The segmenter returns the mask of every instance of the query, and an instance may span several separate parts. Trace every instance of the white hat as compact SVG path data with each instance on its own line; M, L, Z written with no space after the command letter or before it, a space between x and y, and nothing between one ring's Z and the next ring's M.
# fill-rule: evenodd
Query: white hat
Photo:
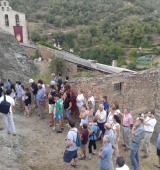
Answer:
M33 83L35 81L33 79L29 79L29 83Z

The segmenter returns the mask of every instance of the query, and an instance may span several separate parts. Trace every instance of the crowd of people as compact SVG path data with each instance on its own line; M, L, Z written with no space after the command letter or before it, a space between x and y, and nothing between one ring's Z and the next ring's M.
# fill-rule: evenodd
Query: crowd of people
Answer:
M44 110L45 110L48 102L48 108L49 126L57 133L63 133L64 128L70 128L66 138L66 148L63 159L65 170L69 170L70 166L74 167L78 167L77 161L79 160L92 159L92 155L98 154L100 170L129 170L129 167L125 164L125 160L119 153L119 141L122 132L123 142L121 149L124 147L124 152L130 152L130 160L134 170L139 170L139 159L138 150L143 139L142 150L144 154L142 158L144 159L149 156L149 149L150 142L156 123L156 119L154 116L154 111L150 110L147 115L143 114L139 114L134 121L129 109L130 108L126 108L121 112L117 101L109 104L105 95L99 97L100 103L96 109L96 106L94 96L91 90L87 94L83 94L83 89L78 89L76 94L69 83L69 78L67 75L64 82L60 73L57 80L55 73L51 74L51 80L49 86L44 86L43 80L38 80L36 83L33 79L29 79L29 87L24 87L19 80L14 84L9 79L5 87L1 81L0 86L0 104L4 99L4 95L6 96L6 100L11 104L10 110L8 114L3 114L3 118L7 133L16 136L16 132L13 117L13 113L15 110L15 103L19 103L20 110L24 111L24 115L28 118L32 116L32 110L37 109L37 110L41 120L45 118ZM157 152L159 164L154 166L160 169L160 134L157 141ZM78 147L76 141L79 133L80 134L81 140L81 155L79 158L77 153ZM78 128L76 128L76 123L73 118L77 113L79 118L77 122L80 120ZM98 141L102 142L102 147L98 149L96 144ZM87 146L88 148L88 157L87 154ZM71 164L72 158L74 162ZM113 168L115 164L117 168Z

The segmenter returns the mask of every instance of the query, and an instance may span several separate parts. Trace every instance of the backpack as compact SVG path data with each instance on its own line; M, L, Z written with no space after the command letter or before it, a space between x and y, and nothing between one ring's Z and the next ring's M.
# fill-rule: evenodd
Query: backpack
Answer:
M81 140L81 138L79 132L77 132L74 130L70 130L73 131L74 131L77 133L76 141L72 141L77 145L75 146L80 147L82 145Z
M7 114L9 113L10 108L11 104L7 101L6 102L6 97L4 94L4 99L0 104L0 113Z
M98 140L99 137L100 139L101 133L100 129L98 125L94 125L92 126L97 126L97 132L95 133L94 131L93 133L89 135L89 137L93 136L95 134Z

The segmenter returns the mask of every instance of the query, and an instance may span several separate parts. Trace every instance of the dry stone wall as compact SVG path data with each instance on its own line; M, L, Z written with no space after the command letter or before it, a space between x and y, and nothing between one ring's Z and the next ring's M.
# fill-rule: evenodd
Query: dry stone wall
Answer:
M160 81L159 79L160 75L159 70L149 70L147 71L140 72L134 73L123 73L116 75L109 75L101 77L75 79L72 83L73 88L74 88L76 92L78 89L83 89L85 95L90 90L92 90L94 94L95 99L99 104L99 96L102 95L107 95L109 103L111 104L115 101L116 101L120 104L120 108L123 109L128 106L131 110L138 110L143 111L151 109L154 109L156 104L160 103L160 99L159 95L158 95L160 91L159 86Z

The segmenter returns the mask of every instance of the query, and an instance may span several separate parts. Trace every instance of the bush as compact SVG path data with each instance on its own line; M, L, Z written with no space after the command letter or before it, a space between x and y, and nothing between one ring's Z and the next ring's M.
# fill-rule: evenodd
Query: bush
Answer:
M51 59L52 59L51 64L51 68L50 66L51 72L51 73L54 72L57 74L63 74L65 70L65 65L64 60L60 58L56 58L54 55Z
M50 44L49 44L45 42L39 42L38 44L45 46L49 48L50 48L54 49L59 50L59 49Z
M136 63L130 63L127 65L127 69L133 70L137 70Z

